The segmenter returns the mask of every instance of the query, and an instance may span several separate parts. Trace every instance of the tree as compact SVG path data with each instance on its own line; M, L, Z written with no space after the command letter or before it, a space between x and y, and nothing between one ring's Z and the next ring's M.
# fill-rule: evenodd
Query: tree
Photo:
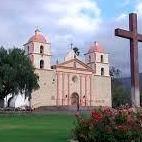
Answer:
M73 49L76 55L79 56L80 53L78 48L76 47L73 48Z
M121 76L121 72L118 68L117 70L113 65L110 69L110 75L113 79L116 78L120 78Z
M16 95L19 93L25 93L27 98L28 97L31 98L31 94L33 90L35 90L39 88L38 81L38 77L34 72L34 68L31 63L30 59L25 54L24 50L23 50L16 48L7 50L2 47L0 49L0 99L2 100L9 94Z
M112 86L112 106L115 107L120 107L118 106L129 104L130 106L131 102L131 99L129 90L126 89L121 80L121 72L120 70L115 68L116 67L111 67L110 71L110 75L112 78L112 84L111 82Z

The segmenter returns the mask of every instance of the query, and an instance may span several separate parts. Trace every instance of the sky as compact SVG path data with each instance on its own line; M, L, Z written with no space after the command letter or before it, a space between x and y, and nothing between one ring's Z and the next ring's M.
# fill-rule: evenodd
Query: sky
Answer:
M110 65L120 69L123 76L130 76L129 45L129 40L120 38L114 36L114 28L121 28L128 29L128 14L134 12L138 13L138 29L139 33L142 33L142 0L4 0L0 0L0 44L7 48L11 48L15 46L23 49L23 44L27 42L29 38L33 35L37 26L49 42L51 42L52 47L51 48L53 56L53 63L57 58L61 62L66 54L70 49L70 44L72 43L80 49L81 58L83 58L84 54L89 50L89 45L95 41L99 42L105 49L106 52L109 53L109 57ZM142 51L142 45L140 42L139 47L139 64L140 72L142 72L142 57L141 59Z

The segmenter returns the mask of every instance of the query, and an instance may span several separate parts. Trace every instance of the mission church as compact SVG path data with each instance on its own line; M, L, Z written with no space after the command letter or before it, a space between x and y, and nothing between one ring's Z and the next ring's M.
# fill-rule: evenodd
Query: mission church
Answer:
M84 54L86 60L83 62L78 55L77 56L73 49L70 49L70 52L64 57L64 61L55 65L51 65L51 61L52 55L51 49L51 45L50 41L43 36L41 32L37 29L34 35L30 38L26 44L24 44L24 48L26 53L29 57L32 63L35 68L35 72L39 75L39 84L40 88L32 93L31 102L31 108L37 108L43 106L77 106L75 105L84 106L111 106L111 78L109 74L109 66L108 55L102 47L96 42L95 42L88 48L88 52Z

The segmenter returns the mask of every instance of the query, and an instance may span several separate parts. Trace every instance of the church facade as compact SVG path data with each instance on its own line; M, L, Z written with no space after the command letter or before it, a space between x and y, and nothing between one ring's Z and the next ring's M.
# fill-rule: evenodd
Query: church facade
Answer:
M39 30L36 30L35 33L28 41L24 46L25 51L31 60L31 61L35 68L35 72L39 75L39 84L40 88L32 93L31 104L32 108L37 108L43 106L77 106L75 105L84 106L111 106L111 78L109 74L109 66L108 55L100 45L96 42L89 47L88 52L84 54L85 58L84 62L77 56L73 49L66 55L63 62L55 65L51 65L51 60L52 56L51 51L51 43L43 36Z

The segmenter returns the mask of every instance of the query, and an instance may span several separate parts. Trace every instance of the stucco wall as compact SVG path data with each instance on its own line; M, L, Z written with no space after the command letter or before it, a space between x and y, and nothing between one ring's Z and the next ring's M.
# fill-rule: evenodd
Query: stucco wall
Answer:
M31 43L27 43L25 46L25 50L26 54L28 54L31 60L33 65L34 65L35 68L39 69L40 67L40 60L43 60L44 62L44 69L50 69L51 67L51 47L50 43L46 43L34 42L29 42ZM43 52L41 55L40 50L40 46L43 46Z
M109 64L97 63L96 64L96 75L100 75L101 77L101 68L104 68L104 76L109 76Z
M109 76L109 65L108 58L108 54L104 53L94 52L90 53L89 53L85 55L85 61L87 64L89 66L96 71L96 75L101 75L101 68L104 68L104 76ZM103 56L103 61L101 61L101 56Z
M51 67L51 56L38 54L32 54L34 55L34 59L33 64L35 68L39 69L40 67L40 60L43 60L44 62L44 69L50 69Z
M93 76L92 81L92 101L93 99L92 104L94 106L110 106L112 105L111 94L111 79L110 77L96 76L97 75Z
M55 106L56 104L56 86L57 88L56 79L56 72L52 70L37 70L35 71L39 76L39 82L40 88L32 93L32 97L31 102L32 107L35 108L41 106Z
M85 99L86 101L86 106L88 106L90 105L89 101L90 103L90 94L91 90L90 89L90 85L91 81L90 74L83 74L85 75L77 73L73 70L71 71L73 72L57 72L58 83L57 88L57 97L58 103L56 104L61 105L71 105L71 98L73 93L77 93L79 97L80 105L85 106ZM73 78L76 78L74 82Z
M44 48L44 54L51 55L51 45L48 43L45 44L45 43L34 42L33 45L34 43L34 53L40 53L40 46L43 46Z
M96 58L95 62L101 62L101 54L103 57L103 63L108 63L108 54L104 53L95 52Z
M96 62L95 60L96 64L95 62L96 66L96 75L101 75L101 68L104 68L104 76L109 76L109 67L108 58L108 54L100 53L96 53ZM103 57L103 62L101 62L101 54Z
M108 77L104 76L98 76L89 71L82 70L78 69L74 70L75 69L69 69L62 67L60 67L54 70L36 70L36 71L39 75L40 80L39 81L40 89L32 93L32 104L33 108L35 108L41 106L52 106L59 105L57 106L67 105L71 105L71 98L73 93L77 93L79 97L79 100L80 106L111 106L111 79L108 75ZM77 77L76 81L73 81L73 77Z

